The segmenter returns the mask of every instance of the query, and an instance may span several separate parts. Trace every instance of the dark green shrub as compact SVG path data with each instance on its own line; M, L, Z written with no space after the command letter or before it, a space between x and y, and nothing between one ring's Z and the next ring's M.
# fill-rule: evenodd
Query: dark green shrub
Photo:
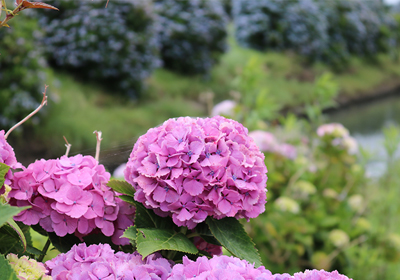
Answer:
M41 48L35 43L35 37L40 35L37 29L37 23L35 19L29 17L25 11L25 14L16 20L10 21L10 28L4 27L0 29L0 92L0 129L7 129L27 115L39 105L42 99L45 82L45 72L46 62L41 52ZM33 120L38 122L38 115L36 115Z
M44 12L39 21L45 32L44 43L46 47L46 52L52 65L72 71L79 77L103 83L116 91L131 97L137 97L143 89L143 81L151 74L153 69L159 65L158 55L158 47L154 22L154 16L150 3L144 0L124 1L110 1L108 8L104 7L104 1L81 1L63 0L51 3L60 8L60 14L48 16L48 12Z
M180 1L170 0L156 0L154 4L158 15L158 21L160 28L159 38L161 46L161 57L166 68L186 74L207 73L216 62L221 54L226 50L226 39L227 33L226 29L227 17L223 9L221 2L216 0L184 0Z

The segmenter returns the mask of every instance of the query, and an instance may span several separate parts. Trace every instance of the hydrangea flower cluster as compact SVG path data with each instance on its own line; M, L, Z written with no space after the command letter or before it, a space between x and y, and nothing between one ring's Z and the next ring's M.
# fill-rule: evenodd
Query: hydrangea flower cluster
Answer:
M346 276L338 273L338 271L328 272L323 270L319 270L313 269L315 270L307 270L304 272L299 272L294 274L293 277L287 279L300 280L312 280L316 279L321 280L353 280Z
M136 190L135 199L144 204L148 208L152 208L161 216L171 215L175 224L193 229L197 224L202 222L209 216L219 219L226 217L245 218L255 218L265 210L266 194L267 169L264 163L264 156L259 150L252 139L247 134L248 130L236 121L217 116L212 118L196 118L184 117L168 120L161 126L151 129L136 142L125 170L125 178Z
M35 280L39 279L46 280L52 280L51 276L45 276L48 271L45 267L43 263L38 262L34 259L30 259L26 256L22 256L20 259L16 254L9 253L6 258L15 272L19 279L24 280Z
M86 236L98 228L105 236L112 236L112 240L117 244L129 244L129 239L119 239L124 229L133 224L134 207L118 198L113 190L106 185L110 178L110 174L91 156L77 155L73 157L64 156L59 159L51 160L39 160L29 165L25 170L15 173L9 194L10 204L17 206L33 206L14 217L15 221L20 221L27 225L34 225L39 224L45 231L52 232L61 237L67 234L74 234L79 237Z
M15 169L24 167L19 163L18 164L13 148L8 143L5 138L5 132L4 130L0 130L0 162L5 164L9 166L11 168L8 172L5 177L5 184L10 185L13 174L11 169ZM5 189L4 185L0 187L0 195L4 193Z
M240 260L239 258L224 256L215 256L209 260L207 257L200 257L195 261L189 260L185 255L182 264L176 264L173 268L170 276L168 280L204 279L243 279L254 280L258 279L273 280L275 279L271 272L263 267L255 268L253 264L249 264L246 260Z
M349 135L349 131L340 123L332 123L326 124L320 126L317 130L317 134L320 138L329 140L331 145L332 145L342 150L346 150L348 154L353 155L358 152L358 145L355 139Z
M143 260L141 255L136 252L132 254L121 252L115 253L108 244L91 245L88 247L83 243L78 245L74 245L71 250L64 254L60 254L53 259L46 262L45 265L49 271L48 275L51 275L55 279L59 280L74 279L111 279L119 280L150 279L148 280L166 279L171 271L173 262L163 258L158 254L154 254L150 255Z
M282 156L292 160L296 159L297 155L297 151L295 147L289 144L285 143L280 143L272 133L260 130L249 132L249 136L253 138L255 142L259 149L263 152L268 152L278 154Z

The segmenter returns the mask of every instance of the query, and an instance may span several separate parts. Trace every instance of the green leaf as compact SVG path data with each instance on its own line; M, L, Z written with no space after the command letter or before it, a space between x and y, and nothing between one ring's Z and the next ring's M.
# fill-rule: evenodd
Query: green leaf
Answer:
M9 170L10 168L9 166L3 163L0 163L0 187L3 186L3 185L5 181L5 176Z
M195 229L196 231L200 236L203 239L208 243L220 246L222 246L220 242L216 239L210 230L208 225L204 222L199 224L198 224Z
M70 234L65 235L67 236L61 237L57 236L54 232L49 232L48 235L53 246L62 253L66 253L67 252L71 249L73 245L77 244L82 243L79 239L79 238L74 235Z
M113 179L109 181L107 185L115 191L119 193L120 193L134 197L135 191L132 185L125 181Z
M137 233L136 226L129 226L124 232L122 236L123 237L128 238L133 247L136 247L136 243Z
M260 256L251 239L244 230L243 226L237 219L229 217L223 219L217 220L211 217L209 217L205 220L214 236L229 252L235 256L246 260L250 263L254 263L257 268L262 265Z
M11 206L7 204L0 204L0 227L3 225L10 219L14 216L27 209L31 207L30 206L22 207L17 207Z
M4 280L19 280L15 272L12 268L8 261L7 261L3 255L0 255L0 265L1 279Z
M121 195L117 197L121 198L120 199L128 203L132 204L136 204L136 202L133 197L126 195Z
M149 255L153 253L161 250L165 250L178 251L191 254L197 254L198 252L197 248L194 245L184 234L175 232L171 229L142 228L137 228L137 236L136 240L137 244L137 250L144 258Z
M26 245L21 242L20 234L24 236L23 240L29 239L29 243L30 240L29 226L23 225L22 224L20 228L16 223L12 228L9 224L4 224L0 229L0 253L5 254L12 253L20 255L26 252ZM13 227L17 226L21 230L18 234Z
M27 243L25 236L21 229L15 221L12 218L8 220L7 223L17 234L19 238L19 239L22 243L24 249L24 253L26 251Z
M155 214L153 210L149 209L146 209L141 203L137 202L135 202L136 209L135 220L135 226L138 228L152 228L167 229L171 229L174 227L174 223L170 217L161 217Z

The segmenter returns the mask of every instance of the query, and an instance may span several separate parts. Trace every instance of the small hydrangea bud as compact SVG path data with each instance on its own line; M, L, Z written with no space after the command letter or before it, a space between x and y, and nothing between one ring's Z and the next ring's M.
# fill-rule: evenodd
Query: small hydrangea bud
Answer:
M336 247L340 248L348 244L350 240L349 235L348 237L347 233L342 230L338 229L333 229L329 234L329 239Z
M53 279L49 276L45 276L48 271L45 267L43 263L38 262L34 259L30 259L26 256L23 256L19 259L17 255L10 253L6 257L19 279L26 280L35 280L40 279L45 280L49 280Z
M276 199L274 203L276 208L283 212L289 212L295 214L299 213L300 211L300 207L298 203L294 200L288 197L282 196L277 199Z

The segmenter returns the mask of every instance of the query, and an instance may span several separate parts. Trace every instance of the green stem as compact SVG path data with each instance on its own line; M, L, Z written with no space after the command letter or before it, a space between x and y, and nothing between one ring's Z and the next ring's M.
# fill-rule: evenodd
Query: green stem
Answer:
M188 234L186 237L190 239L191 238L195 237L199 237L201 235L199 233L195 232Z
M44 247L42 251L42 253L39 257L37 261L40 262L42 262L45 256L46 255L51 242L50 243L50 238L48 238Z

